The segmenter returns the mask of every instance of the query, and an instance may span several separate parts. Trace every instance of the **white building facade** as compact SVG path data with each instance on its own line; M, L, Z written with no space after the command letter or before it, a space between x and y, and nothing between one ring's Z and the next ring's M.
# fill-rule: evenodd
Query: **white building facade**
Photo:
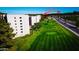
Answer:
M19 15L14 14L16 15L11 14L9 15L7 15L7 20L9 24L10 22L10 27L13 28L14 31L12 32L16 34L15 37L18 37L23 36L29 34L30 34L30 27L31 29L29 22L30 24L29 18L30 16L28 15L21 15L17 14ZM41 17L40 15L35 15L37 16L31 16L31 23L33 25L35 24L33 23L38 23L40 21Z
M10 25L13 29L14 31L12 32L16 34L15 38L16 37L23 36L27 34L31 34L30 33L29 20L29 16L27 15L7 15L8 24L9 22L10 24Z
M37 15L35 16L31 16L32 24L33 25L36 23L40 22L41 18L41 15Z

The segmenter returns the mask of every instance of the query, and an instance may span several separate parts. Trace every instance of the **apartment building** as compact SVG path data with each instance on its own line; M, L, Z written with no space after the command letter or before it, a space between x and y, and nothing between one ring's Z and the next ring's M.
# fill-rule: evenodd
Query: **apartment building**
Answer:
M7 23L7 13L4 13L0 12L0 20L5 20Z
M9 24L10 22L10 25L13 29L14 31L12 32L17 34L16 35L15 37L23 36L27 34L31 34L30 33L29 20L29 15L7 15L7 20Z
M31 25L35 25L33 24L40 22L41 16L42 15L33 15L35 16L30 16L31 18Z
M30 29L33 24L34 26L34 23L38 23L40 21L41 17L40 15L33 16L27 15L18 15L14 14L16 15L9 14L8 16L7 14L7 20L9 24L10 22L10 27L13 28L14 31L12 32L16 34L15 38L16 37L18 37L23 36L27 34L30 34Z

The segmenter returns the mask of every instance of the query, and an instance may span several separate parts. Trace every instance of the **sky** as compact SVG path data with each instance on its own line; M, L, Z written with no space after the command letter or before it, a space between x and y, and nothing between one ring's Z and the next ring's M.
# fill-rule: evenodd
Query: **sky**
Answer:
M3 12L9 14L42 14L47 12L50 11L50 13L56 13L56 11L60 11L62 13L71 12L75 11L79 11L79 7L0 7L0 12Z

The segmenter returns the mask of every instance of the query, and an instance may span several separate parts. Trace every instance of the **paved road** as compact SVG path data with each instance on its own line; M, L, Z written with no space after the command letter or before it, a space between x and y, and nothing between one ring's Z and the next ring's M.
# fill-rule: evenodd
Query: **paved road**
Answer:
M65 26L72 30L78 34L79 34L79 29L77 28L73 25L69 23L65 23L65 21L63 19L55 18L56 20Z

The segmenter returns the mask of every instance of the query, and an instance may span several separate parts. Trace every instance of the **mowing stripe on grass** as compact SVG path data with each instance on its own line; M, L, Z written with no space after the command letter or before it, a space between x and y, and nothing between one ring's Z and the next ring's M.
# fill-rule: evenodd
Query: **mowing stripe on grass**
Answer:
M51 36L50 43L52 44L50 45L51 49L50 47L51 51L54 50L55 50L55 46L54 43L55 45L54 38L55 37Z
M78 41L79 38L77 37L72 33L56 22L57 21L52 20L48 20L48 23L47 20L45 20L40 23L41 25L42 30L39 34L38 37L37 35L35 39L32 40L34 40L30 46L29 50L32 51L68 51L79 50L79 39ZM26 39L25 41L27 41ZM24 49L24 46L23 47Z
M35 49L37 45L40 40L40 39L41 38L36 38L34 42L32 44L30 49L28 50L35 50ZM39 37L41 35L37 36Z
M44 44L42 45L41 45L44 40L45 37L47 37L43 34L45 33L41 34L41 36L39 36L40 41L39 41L37 45L36 50L41 50L41 49ZM42 36L43 36L43 37L42 38Z

